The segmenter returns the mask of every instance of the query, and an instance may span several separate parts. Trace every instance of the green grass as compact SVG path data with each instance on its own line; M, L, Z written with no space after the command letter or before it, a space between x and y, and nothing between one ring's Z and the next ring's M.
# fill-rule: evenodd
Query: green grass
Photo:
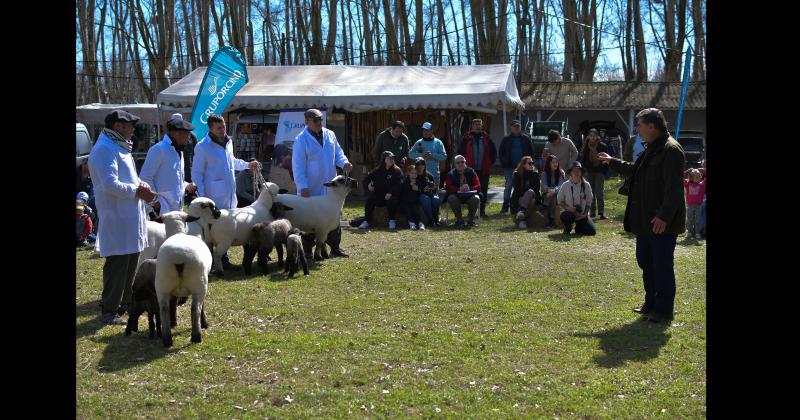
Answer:
M206 308L210 325L201 344L190 344L189 305L179 307L174 347L168 350L146 336L146 320L140 319L139 332L127 338L121 326L101 326L98 315L103 260L84 250L77 252L77 418L122 417L287 418L306 417L520 417L598 418L705 417L706 410L705 245L680 239L674 255L677 279L676 320L665 328L641 321L629 310L642 302L641 273L634 259L635 238L624 233L620 221L625 202L616 193L619 180L607 182L607 212L613 220L598 223L598 236L562 238L557 230L517 231L511 227L510 215L497 215L500 204L491 204L482 224L471 230L388 231L380 229L365 233L345 229L342 244L352 258L327 260L312 267L311 276L288 279L282 274L242 276L211 280ZM346 204L344 218L363 214L363 201ZM232 250L231 260L241 261L241 247Z

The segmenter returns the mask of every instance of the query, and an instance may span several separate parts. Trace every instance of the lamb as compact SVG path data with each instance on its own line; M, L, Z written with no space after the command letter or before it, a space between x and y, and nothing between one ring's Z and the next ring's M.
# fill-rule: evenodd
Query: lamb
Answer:
M314 251L314 259L318 261L328 257L328 253L325 247L325 241L329 232L339 227L342 208L346 197L350 190L357 187L357 181L349 177L339 175L323 185L330 187L325 195L305 198L297 195L278 194L275 200L293 209L285 212L285 217L291 222L294 227L315 235L316 247Z
M279 219L268 223L264 222L258 223L251 229L252 233L245 250L243 261L244 270L247 275L251 274L251 267L254 256L258 253L259 259L258 261L263 273L268 274L267 256L271 253L273 247L277 248L278 260L279 266L282 266L284 261L283 254L283 246L292 229L291 223L286 219Z
M130 336L132 331L138 331L138 319L144 312L148 312L149 337L153 339L156 335L161 337L161 321L158 302L156 297L155 286L156 259L145 259L137 268L137 270L132 288L133 294L133 301L130 306L128 322L125 332L125 336ZM184 297L179 299L173 296L170 300L171 322L172 327L177 326L177 306L184 304L188 299ZM201 312L201 328L207 328L208 326L204 312Z
M208 275L211 269L212 261L211 253L207 245L199 238L186 234L186 222L195 219L183 212L175 211L163 215L167 237L158 252L155 276L155 288L160 313L163 344L167 347L171 347L173 343L171 329L170 302L173 296L178 297L192 296L192 304L191 308L192 326L191 342L198 343L202 342L200 330L200 320L204 311L204 301L208 287Z
M305 277L309 275L307 260L303 248L301 234L293 233L288 236L286 243L287 252L285 270L288 274L288 277L293 277L298 270L298 260L301 263Z
M205 197L198 197L190 203L188 215L201 219L203 228L203 237L208 246L213 248L213 260L217 275L224 276L224 269L222 263L222 257L231 246L244 245L249 239L252 227L258 222L268 222L272 220L271 210L274 198L277 194L279 188L276 184L268 182L264 184L265 190L252 205L241 208L227 210L217 208L213 200Z

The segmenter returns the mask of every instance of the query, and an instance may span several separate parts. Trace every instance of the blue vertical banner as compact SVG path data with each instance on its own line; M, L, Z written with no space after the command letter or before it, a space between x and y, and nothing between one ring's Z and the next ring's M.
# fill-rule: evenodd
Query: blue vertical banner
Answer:
M690 77L690 73L692 54L692 50L690 45L686 52L686 58L684 68L683 80L680 101L678 117L674 138L677 140L678 139L681 126L682 117L685 100L687 94L688 84Z
M226 46L215 53L207 69L193 106L191 117L191 123L196 127L194 132L198 139L203 139L208 132L207 121L209 115L222 113L235 95L249 80L245 63L240 53L230 46Z

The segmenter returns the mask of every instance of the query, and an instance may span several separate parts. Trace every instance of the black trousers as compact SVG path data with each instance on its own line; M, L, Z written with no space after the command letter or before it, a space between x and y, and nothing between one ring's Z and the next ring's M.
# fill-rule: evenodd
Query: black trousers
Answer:
M674 271L674 254L677 236L671 235L654 235L636 236L636 254L637 262L643 273L643 280L645 292L645 306L658 313L665 314L672 314L674 307L674 301L676 289L676 281Z
M596 234L596 229L590 217L586 217L580 220L575 221L576 217L573 213L567 211L561 211L560 217L564 225L565 231L571 231L573 223L575 223L575 229L576 233L591 236Z
M480 212L484 214L488 196L489 181L490 175L479 175L479 180L481 185L480 190L482 193L480 199L481 199L480 204Z
M385 200L383 194L379 197L374 194L370 194L367 199L365 206L365 217L368 223L372 223L372 217L375 206L387 206L388 215L390 220L396 220L396 215L399 204L399 199L396 195L392 195L389 200Z

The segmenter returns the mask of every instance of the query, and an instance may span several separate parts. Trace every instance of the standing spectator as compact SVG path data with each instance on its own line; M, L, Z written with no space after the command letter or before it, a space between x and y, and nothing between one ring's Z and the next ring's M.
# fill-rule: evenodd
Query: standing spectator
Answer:
M393 153L387 150L382 153L381 158L381 164L372 171L364 178L363 183L368 196L365 205L365 219L358 228L363 229L367 229L372 221L373 210L377 206L386 206L389 218L389 229L393 231L396 227L396 213L400 203L403 179L402 171L395 163L395 157Z
M700 207L700 213L698 219L699 226L698 231L701 235L706 235L706 196L705 192L706 176L707 171L706 168L706 161L704 158L702 162L703 168L698 169L702 172L704 185L704 190L703 201Z
M237 205L239 208L249 206L255 201L253 185L253 178L255 173L255 169L247 168L247 169L239 172L236 176L236 185Z
M486 131L483 128L483 123L481 119L473 119L471 129L463 138L459 148L459 154L465 157L466 166L475 171L478 175L481 189L480 202L480 217L486 217L485 209L488 193L489 181L491 168L497 157L496 147Z
M564 225L564 229L563 233L567 236L571 232L573 223L575 223L575 230L577 234L592 235L596 235L596 230L592 220L588 216L589 209L588 208L592 200L592 190L590 185L583 177L584 169L579 161L574 161L569 171L570 179L563 184L558 193L558 202L562 210L560 217Z
M598 158L597 155L601 152L607 152L607 146L601 141L597 129L591 128L587 135L587 141L583 142L581 150L581 161L588 174L588 180L592 190L594 198L591 202L590 217L594 218L597 213L602 221L608 219L604 214L604 186L605 176L604 172L606 168Z
M550 130L548 133L548 141L545 145L545 150L548 150L549 154L555 155L558 158L561 168L570 168L575 160L577 160L579 154L577 148L571 140L567 138L562 138L560 134L557 130Z
M693 237L698 240L702 239L701 235L700 210L704 201L705 191L705 180L702 180L702 175L700 169L690 168L684 172L684 187L686 191L687 217L686 223L688 230L688 237Z
M447 159L447 156L444 145L440 139L434 137L432 129L432 125L429 121L422 124L422 136L408 152L408 158L415 159L423 158L426 165L426 172L433 176L437 191L440 184L439 162Z
M87 240L93 229L93 223L91 218L84 213L85 206L76 202L76 247L82 247L87 245Z
M146 183L139 180L131 153L133 145L131 140L138 117L121 110L114 110L105 117L105 127L92 148L89 159L89 169L94 183L96 204L103 217L99 224L96 248L102 257L106 258L103 269L102 313L101 320L104 324L117 325L126 325L120 315L125 311L119 306L126 307L132 302L132 285L139 254L147 244L145 208L143 204L154 200L156 195Z
M313 108L308 110L304 113L306 128L294 140L291 158L292 171L290 171L296 183L298 195L306 197L325 195L329 189L323 184L330 181L337 175L336 166L341 167L343 171L349 173L352 169L352 165L345 155L333 131L322 126L322 112ZM331 248L331 257L349 257L340 247L341 237L341 226L336 229L328 233L326 242ZM308 246L305 254L310 255L311 250Z
M192 175L198 196L210 198L219 209L232 209L237 208L237 203L235 183L235 171L250 168L256 168L257 161L246 162L233 156L232 139L227 135L225 121L220 115L212 114L207 119L209 132L196 146L194 159L192 165ZM222 258L224 270L239 271L240 267L232 266L226 253Z
M555 155L548 155L545 161L544 169L541 176L542 204L547 208L548 226L555 226L554 220L557 203L557 195L561 187L566 180L564 171L561 169L559 161Z
M636 132L629 140L626 144L623 153L623 161L631 162L635 162L642 154L646 148L646 144L643 140Z
M505 213L509 210L509 206L513 184L513 174L519 167L519 163L523 156L533 156L533 146L530 137L522 133L522 128L521 123L517 120L513 120L511 124L511 134L502 139L499 150L499 157L501 166L503 167L505 179L505 186L501 213Z
M422 193L418 198L421 205L428 219L430 226L439 227L439 212L441 201L438 192L438 185L431 174L427 172L426 167L427 167L425 159L421 158L416 158L415 165L418 178L423 181L425 186Z
M528 225L526 221L530 210L534 204L541 204L542 200L540 192L540 176L534 165L534 162L531 156L526 155L522 157L512 175L513 179L513 194L511 197L511 211L516 214L519 229L526 229Z
M481 200L480 194L481 182L477 173L471 168L467 166L465 157L461 155L457 155L454 159L454 167L447 175L445 182L445 189L447 193L446 199L456 218L455 227L464 227L461 208L462 204L468 204L468 217L467 226L474 226L474 217Z
M183 211L184 193L193 193L198 189L193 183L189 183L184 180L185 175L183 154L184 148L190 137L190 133L195 127L190 123L181 119L173 117L166 124L168 130L162 141L151 147L148 152L139 177L156 191L158 195L158 203L154 203L154 208L160 208L160 214L165 214L174 211Z
M425 230L425 226L418 211L419 198L426 187L426 179L418 176L417 170L414 165L410 165L406 172L407 174L403 181L401 203L407 218L410 230L416 230L418 226L420 230Z
M396 162L404 167L408 156L410 142L408 136L404 133L405 127L403 121L396 121L389 127L378 134L372 151L375 167L383 165L381 156L384 151L392 151L395 157Z
M645 303L634 311L647 317L653 322L661 322L673 319L675 290L674 255L677 236L685 231L686 215L686 204L683 192L683 173L685 158L682 146L670 136L667 130L667 122L662 111L655 108L648 108L637 113L637 126L639 134L648 145L641 157L633 163L614 158L605 153L600 153L598 157L622 175L631 177L630 189L626 206L624 221L625 230L636 234L636 259L643 272Z

